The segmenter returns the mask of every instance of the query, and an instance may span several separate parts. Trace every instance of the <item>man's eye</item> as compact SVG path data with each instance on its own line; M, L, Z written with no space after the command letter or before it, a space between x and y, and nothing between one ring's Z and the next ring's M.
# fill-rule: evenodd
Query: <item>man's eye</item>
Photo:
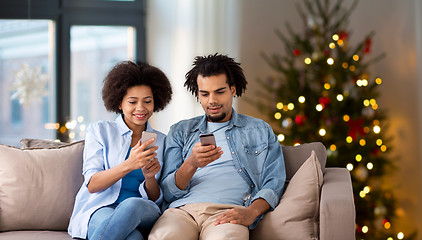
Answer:
M129 102L129 104L136 104L136 102Z
M201 94L201 96L205 97L209 95L207 94Z

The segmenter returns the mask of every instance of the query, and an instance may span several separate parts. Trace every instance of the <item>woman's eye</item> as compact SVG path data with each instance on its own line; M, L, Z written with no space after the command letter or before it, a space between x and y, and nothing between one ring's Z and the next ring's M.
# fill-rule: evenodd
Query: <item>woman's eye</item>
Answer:
M152 103L152 101L145 101L145 103L150 104L148 103Z
M129 104L135 104L137 102L129 102Z

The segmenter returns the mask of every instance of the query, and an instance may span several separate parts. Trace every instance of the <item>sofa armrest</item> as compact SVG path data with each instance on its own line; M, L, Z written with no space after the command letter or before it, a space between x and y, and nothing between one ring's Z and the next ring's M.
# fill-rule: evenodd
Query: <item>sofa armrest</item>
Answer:
M353 191L350 174L348 170L344 168L326 168L326 171L324 175L324 181L321 189L320 212L320 240L336 240L340 239L345 240L355 240L355 208L353 195Z

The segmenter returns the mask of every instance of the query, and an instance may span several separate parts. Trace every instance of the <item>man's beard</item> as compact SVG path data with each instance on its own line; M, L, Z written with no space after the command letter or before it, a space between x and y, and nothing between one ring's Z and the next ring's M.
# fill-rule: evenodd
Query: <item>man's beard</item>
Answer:
M207 116L208 120L212 122L219 122L223 120L226 116L226 113L223 112L222 114L214 116L208 115Z

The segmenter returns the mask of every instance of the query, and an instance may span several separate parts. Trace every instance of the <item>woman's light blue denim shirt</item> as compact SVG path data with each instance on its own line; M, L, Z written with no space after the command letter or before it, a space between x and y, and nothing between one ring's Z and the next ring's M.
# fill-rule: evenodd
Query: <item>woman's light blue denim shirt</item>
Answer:
M101 207L113 204L117 199L119 195L122 183L121 179L107 189L100 192L92 193L88 191L87 186L92 176L97 172L112 168L118 165L124 161L131 143L133 131L128 128L123 119L123 115L119 115L115 121L102 121L93 123L89 125L86 131L85 145L83 156L83 169L84 181L76 197L74 209L72 215L68 229L68 233L73 237L82 238L86 238L87 232L88 222L92 213ZM156 152L158 160L163 167L163 153L165 146L165 134L155 130L147 123L146 130L158 133L156 141L159 147ZM143 182L139 187L139 191L142 198L148 199ZM156 202L158 211L163 198L162 191L159 198ZM158 181L161 175L161 171L155 176Z
M263 120L244 115L238 114L233 108L232 116L226 132L226 137L235 165L237 171L244 179L250 187L250 196L244 199L244 206L248 206L255 200L261 198L267 201L271 207L271 210L277 206L284 189L286 177L284 160L281 146L271 127ZM192 148L195 143L199 142L199 135L207 132L207 119L205 115L186 120L182 120L171 127L166 139L166 148L164 154L164 164L162 176L161 186L164 196L165 203L164 207L168 206L168 203L181 198L190 191L190 185L184 190L179 189L175 183L175 173L191 153ZM257 220L251 227L255 227Z

